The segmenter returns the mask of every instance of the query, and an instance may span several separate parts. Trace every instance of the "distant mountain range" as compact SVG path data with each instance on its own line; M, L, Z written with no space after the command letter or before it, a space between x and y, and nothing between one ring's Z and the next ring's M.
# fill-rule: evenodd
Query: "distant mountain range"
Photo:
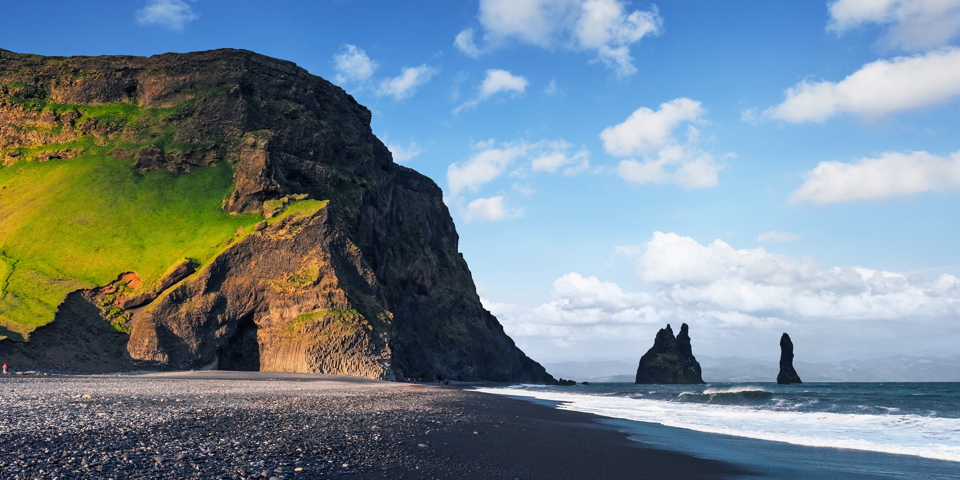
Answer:
M948 357L927 357L895 356L873 359L810 363L798 361L793 363L803 382L960 382L960 355ZM775 382L779 369L776 359L766 361L735 357L721 358L698 356L703 372L703 379L707 382ZM624 361L591 361L579 362L545 363L544 367L553 375L580 381L601 382L634 382L638 364Z

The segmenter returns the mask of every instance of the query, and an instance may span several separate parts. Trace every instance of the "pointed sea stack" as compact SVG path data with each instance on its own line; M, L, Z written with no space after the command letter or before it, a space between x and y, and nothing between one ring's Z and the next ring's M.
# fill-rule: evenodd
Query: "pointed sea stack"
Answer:
M700 366L692 353L691 341L688 332L688 326L684 323L681 327L679 335L675 337L669 324L658 332L653 347L641 358L636 377L635 384L703 384Z
M780 371L777 378L777 384L801 384L802 382L792 364L794 358L792 341L787 333L783 333L780 342L781 351L780 366Z

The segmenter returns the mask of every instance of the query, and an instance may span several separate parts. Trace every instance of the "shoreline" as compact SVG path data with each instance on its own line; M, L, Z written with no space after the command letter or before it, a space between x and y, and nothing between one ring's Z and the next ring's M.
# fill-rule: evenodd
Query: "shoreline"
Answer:
M832 447L813 447L684 429L558 408L559 402L476 391L476 387L505 386L509 384L461 382L451 385L396 383L343 376L268 372L190 371L83 375L0 376L0 400L6 413L0 417L0 469L13 479L57 476L61 478L213 478L281 480L300 478L406 479L615 479L658 478L689 479L806 478L875 479L881 478L960 479L955 462Z
M448 386L395 383L337 376L234 372L178 372L165 374L27 377L0 377L0 397L6 413L0 417L0 469L11 479L57 476L61 478L180 478L291 479L297 478L524 479L730 478L749 473L730 464L639 444L617 426L604 424L594 415L565 411L525 401L470 391L472 384Z
M722 433L718 433L642 420L631 419L627 416L610 416L584 409L556 398L551 399L501 392L492 394L544 404L562 405L564 411L577 411L596 416L596 421L628 434L630 438L647 446L695 456L699 458L719 460L749 472L743 478L807 479L812 478L866 479L953 480L960 479L960 462L901 453L893 453L871 450L830 446L814 446Z

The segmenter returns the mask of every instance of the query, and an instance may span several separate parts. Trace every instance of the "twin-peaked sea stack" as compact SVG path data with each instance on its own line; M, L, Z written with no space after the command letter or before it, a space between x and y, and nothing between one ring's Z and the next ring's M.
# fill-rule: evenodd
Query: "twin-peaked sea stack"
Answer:
M703 384L700 366L692 353L691 341L688 332L688 325L684 323L681 327L679 335L675 336L669 324L665 328L658 331L654 344L647 353L643 355L640 361L635 382L637 384Z
M801 384L802 382L799 376L793 366L793 360L794 356L793 349L793 344L788 334L783 332L780 342L781 352L780 363L780 371L777 377L777 384Z
M466 261L458 251L458 235L439 188L431 179L393 162L390 151L370 130L371 112L338 87L292 63L241 50L225 50L152 56L48 57L0 51L0 358L19 369L42 368L101 371L141 368L258 370L344 374L379 379L450 379L556 383L554 378L517 348L494 316L482 307Z

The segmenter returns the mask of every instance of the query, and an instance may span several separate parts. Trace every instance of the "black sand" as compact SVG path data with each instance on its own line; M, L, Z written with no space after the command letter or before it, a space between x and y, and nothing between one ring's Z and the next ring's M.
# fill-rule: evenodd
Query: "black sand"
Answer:
M724 463L646 447L586 414L563 411L519 400L471 392L464 387L427 386L377 382L346 377L258 373L200 372L141 376L0 377L0 471L4 479L53 478L261 478L292 479L296 478L525 479L649 479L722 478L743 473Z

